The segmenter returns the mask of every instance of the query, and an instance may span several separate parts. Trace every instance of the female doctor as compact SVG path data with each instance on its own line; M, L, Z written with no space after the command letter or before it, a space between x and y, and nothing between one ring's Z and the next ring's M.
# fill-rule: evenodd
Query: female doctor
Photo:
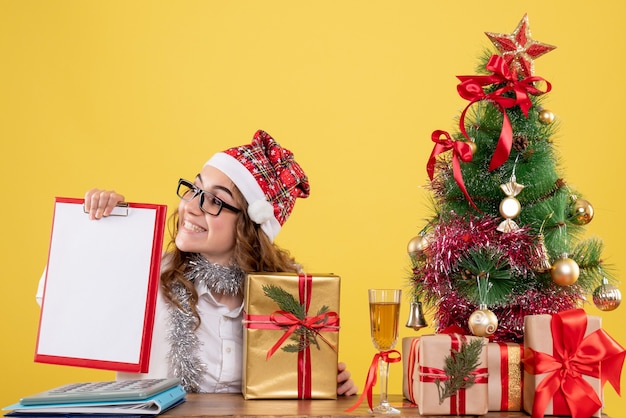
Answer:
M242 286L245 272L298 272L299 266L288 252L278 247L273 240L290 214L297 198L306 198L309 194L308 178L290 151L282 147L266 132L257 130L250 144L238 146L216 154L207 161L195 178L178 180L177 194L180 198L177 212L172 216L173 238L162 261L159 295L157 302L149 372L143 375L119 373L117 377L123 379L177 377L188 392L214 393L219 392L240 392L242 383L242 315L243 305ZM113 191L93 189L85 194L85 208L94 220L108 216L117 203L124 201L124 196ZM337 395L353 395L358 391L343 362L338 364Z

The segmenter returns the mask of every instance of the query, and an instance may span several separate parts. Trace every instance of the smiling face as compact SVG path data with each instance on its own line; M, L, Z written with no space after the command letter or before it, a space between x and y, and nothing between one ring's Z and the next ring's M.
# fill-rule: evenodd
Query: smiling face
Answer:
M176 245L181 251L199 253L211 262L223 265L229 265L232 258L235 242L235 226L238 215L224 207L217 217L202 211L200 207L200 196L196 196L190 201L180 200L178 208L178 231L175 239ZM214 167L208 165L203 167L201 173L195 178L194 183L198 188L211 193L228 204L238 208L234 196L236 188L233 182L221 171ZM209 195L204 198L209 199Z

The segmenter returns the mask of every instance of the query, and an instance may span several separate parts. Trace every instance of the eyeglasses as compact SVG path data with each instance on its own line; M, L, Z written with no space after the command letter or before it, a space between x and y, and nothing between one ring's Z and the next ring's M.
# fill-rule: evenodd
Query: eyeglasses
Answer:
M178 197L185 201L189 202L193 200L196 196L200 197L199 201L200 209L207 214L214 216L218 216L223 208L225 208L235 213L239 213L241 210L228 204L213 194L197 187L191 182L180 178L178 182L177 193Z

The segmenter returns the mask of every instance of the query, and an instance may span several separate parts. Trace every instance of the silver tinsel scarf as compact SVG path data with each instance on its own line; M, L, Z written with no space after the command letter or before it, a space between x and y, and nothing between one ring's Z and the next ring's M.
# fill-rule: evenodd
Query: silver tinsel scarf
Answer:
M244 272L238 267L233 265L229 266L223 266L218 264L212 263L199 254L193 254L188 261L189 266L185 273L185 277L192 282L199 282L203 284L211 291L215 293L229 295L237 295L240 291L244 276Z
M183 309L178 309L170 304L170 317L171 323L169 335L170 347L169 359L171 372L181 380L181 384L187 392L196 393L200 391L201 376L206 372L206 365L199 360L197 353L201 343L194 331L199 321L192 313L189 297L189 293L182 284L177 283L173 287L173 292ZM193 254L189 260L187 269L184 274L186 279L194 283L198 281L207 287L212 292L235 296L240 290L245 273L237 266L227 267L212 263L207 260L199 254Z

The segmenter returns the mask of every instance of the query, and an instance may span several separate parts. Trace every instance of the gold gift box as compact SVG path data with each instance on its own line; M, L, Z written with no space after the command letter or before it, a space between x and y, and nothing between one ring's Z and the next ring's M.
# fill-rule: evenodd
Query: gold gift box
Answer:
M244 340L242 391L245 399L337 399L337 374L339 325L340 277L331 274L299 275L295 273L251 273L246 276L244 307ZM305 305L308 298L309 304L304 321L297 322L295 316L283 313L276 300L266 294L265 289L269 286L273 286L290 294L299 304ZM284 351L289 346L298 346L299 332L303 330L303 322L318 324L314 331L309 333L315 340L307 349L299 351ZM327 307L326 313L319 314L323 307ZM286 338L288 332L292 333Z

